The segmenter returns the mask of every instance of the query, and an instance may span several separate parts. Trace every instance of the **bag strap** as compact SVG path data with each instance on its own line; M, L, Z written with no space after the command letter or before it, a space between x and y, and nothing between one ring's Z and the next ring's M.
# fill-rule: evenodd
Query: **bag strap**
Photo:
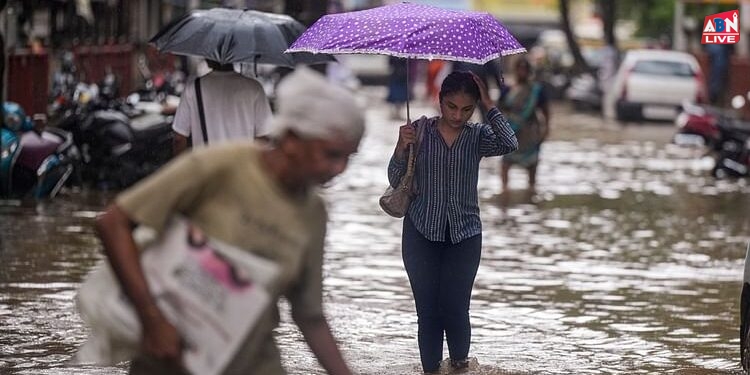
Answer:
M200 76L195 81L195 89L198 107L201 128L203 141L204 141L204 145L208 145L208 141L206 125L204 109L200 81Z
M408 149L409 155L408 157L407 168L404 178L410 178L414 175L415 163L416 157L419 153L424 136L428 120L424 118L420 118L415 122L417 134L416 138L415 143L411 144Z

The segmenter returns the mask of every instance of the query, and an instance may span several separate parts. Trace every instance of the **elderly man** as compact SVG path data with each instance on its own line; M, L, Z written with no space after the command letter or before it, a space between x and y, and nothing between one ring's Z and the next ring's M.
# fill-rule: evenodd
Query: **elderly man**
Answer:
M350 155L356 152L364 130L363 117L350 92L327 83L323 77L306 68L300 68L279 85L279 112L274 121L269 145L259 145L247 142L205 148L179 157L165 168L119 196L98 219L96 227L110 262L125 292L135 307L143 328L142 355L132 361L130 374L151 374L182 373L179 365L181 353L179 333L159 309L148 289L139 261L139 255L131 233L134 226L142 223L161 231L172 215L183 215L210 236L276 262L282 270L281 275L269 288L275 302L283 295L290 301L293 318L322 366L331 374L351 374L336 344L322 310L322 263L327 217L324 202L315 189L345 170ZM225 372L229 374L284 374L278 350L271 333L279 322L276 303L261 318Z

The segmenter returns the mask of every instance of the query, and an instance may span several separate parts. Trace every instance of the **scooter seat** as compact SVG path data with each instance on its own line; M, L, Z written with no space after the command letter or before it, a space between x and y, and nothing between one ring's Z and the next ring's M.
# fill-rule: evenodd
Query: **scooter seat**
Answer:
M54 153L63 142L60 138L52 134L43 133L41 136L34 131L30 131L22 134L20 141L20 151L17 161L18 165L34 170L38 169L42 162L50 155Z
M130 122L132 129L136 132L148 131L152 128L164 126L166 120L164 115L159 114L148 113L131 119Z
M159 114L145 114L147 115L140 116L131 120L131 124L133 131L134 140L137 142L153 143L154 142L159 143L159 140L171 134L171 124L167 117Z

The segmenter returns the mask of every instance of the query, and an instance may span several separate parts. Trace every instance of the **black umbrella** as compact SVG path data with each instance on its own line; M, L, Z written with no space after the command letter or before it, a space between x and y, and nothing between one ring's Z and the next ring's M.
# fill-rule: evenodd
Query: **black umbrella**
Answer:
M199 56L225 64L242 62L268 64L292 67L298 64L312 64L336 61L329 55L317 55L309 53L283 53L305 30L304 25L289 16L250 10L215 8L208 10L195 10L172 22L165 27L149 41L160 51L183 55Z

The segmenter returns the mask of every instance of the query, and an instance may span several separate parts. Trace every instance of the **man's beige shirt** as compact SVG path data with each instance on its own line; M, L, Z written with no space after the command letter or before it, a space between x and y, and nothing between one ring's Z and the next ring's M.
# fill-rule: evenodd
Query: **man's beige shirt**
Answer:
M260 148L249 143L237 143L193 151L173 161L158 172L117 197L116 203L133 221L162 231L172 215L182 214L210 236L279 263L282 277L270 289L275 301L283 294L289 299L295 317L303 319L319 319L322 315L322 259L327 217L322 199L312 190L300 197L293 197L285 193L259 162ZM276 345L271 334L279 320L277 307L275 302L271 308L262 318L225 373L235 374L284 374Z

